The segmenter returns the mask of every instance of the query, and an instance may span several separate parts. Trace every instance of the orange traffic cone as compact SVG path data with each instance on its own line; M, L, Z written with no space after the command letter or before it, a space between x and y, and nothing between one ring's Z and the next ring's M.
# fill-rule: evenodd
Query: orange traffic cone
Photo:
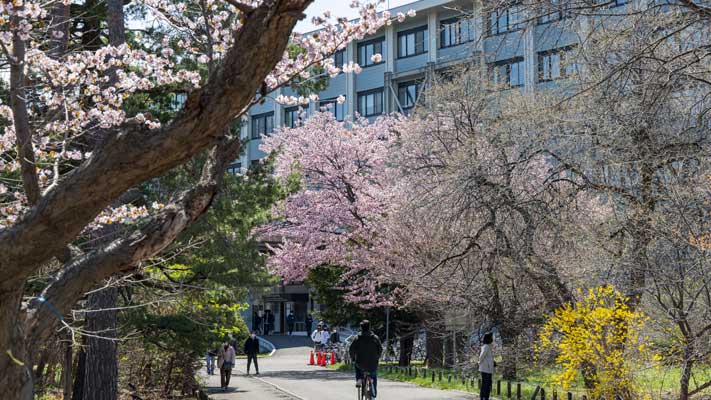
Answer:
M317 354L316 365L319 365L320 367L321 363L322 355L321 351L318 351Z
M336 361L335 352L332 352L331 355L331 365L335 365L336 363Z
M309 365L315 365L314 354L313 350L311 350L310 353Z
M322 353L321 354L321 363L318 365L322 366L325 366L326 364L326 353L324 352Z

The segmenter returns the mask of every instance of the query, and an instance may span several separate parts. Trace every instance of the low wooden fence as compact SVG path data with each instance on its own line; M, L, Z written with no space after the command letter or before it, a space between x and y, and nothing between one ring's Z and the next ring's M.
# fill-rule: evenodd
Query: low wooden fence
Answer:
M449 383L459 381L468 389L478 389L481 385L481 379L466 376L448 373L446 375L441 371L437 371L424 368L419 368L410 366L404 367L393 365L388 365L383 367L390 373L397 373L411 377L421 377L424 379L430 378L432 383L445 380ZM521 382L514 382L497 380L492 392L500 399L523 400L529 398L523 394ZM559 394L557 390L548 391L539 385L534 390L530 400L594 400L588 398L586 394L577 395L572 392L566 392ZM618 395L614 400L622 400ZM603 396L596 400L606 400Z

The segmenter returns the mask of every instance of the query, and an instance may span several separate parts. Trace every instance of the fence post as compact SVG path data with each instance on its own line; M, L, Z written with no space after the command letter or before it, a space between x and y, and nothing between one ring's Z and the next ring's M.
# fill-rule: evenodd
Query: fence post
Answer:
M438 379L441 383L443 375L443 374L441 370L439 371L438 372Z
M540 386L536 386L536 387L533 394L531 398L531 400L536 400L540 391L541 391L541 387Z
M573 400L573 396L572 392L568 392L567 395L567 400Z
M422 378L426 378L427 373L426 369L423 369L422 372Z
M497 395L500 395L501 393L501 380L497 380Z
M449 374L447 379L449 384L450 382L451 384L451 380L452 376L450 375Z
M408 377L410 377L412 373L412 367L410 366L408 366Z
M466 377L464 376L461 377L462 384L466 386Z
M431 376L431 380L434 384L435 380L435 371L432 371Z
M510 399L511 399L512 395L512 388L511 381L507 381L507 398Z
M516 396L517 400L521 400L522 396L521 389L521 383L519 382L517 382L516 387Z

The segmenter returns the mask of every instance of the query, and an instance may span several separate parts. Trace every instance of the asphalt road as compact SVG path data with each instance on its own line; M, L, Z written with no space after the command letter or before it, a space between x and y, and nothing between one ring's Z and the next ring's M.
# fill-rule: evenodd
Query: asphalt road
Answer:
M277 351L272 357L260 359L260 376L246 375L246 360L238 360L230 383L231 389L225 393L220 391L219 375L208 378L207 391L214 400L321 400L356 399L355 378L350 374L307 365L309 350L303 343L295 338L291 342L288 338L282 343L276 343ZM419 387L409 383L380 379L378 383L378 399L388 400L395 399L420 400L471 400L474 396L462 392L437 390ZM272 342L283 342L281 338Z

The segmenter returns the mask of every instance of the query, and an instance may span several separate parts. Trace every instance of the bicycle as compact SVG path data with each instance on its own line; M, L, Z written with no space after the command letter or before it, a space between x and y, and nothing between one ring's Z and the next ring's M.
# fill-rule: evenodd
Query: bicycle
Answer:
M370 372L365 372L364 370L362 384L358 388L358 395L357 400L372 400L373 398L374 389L372 377Z

